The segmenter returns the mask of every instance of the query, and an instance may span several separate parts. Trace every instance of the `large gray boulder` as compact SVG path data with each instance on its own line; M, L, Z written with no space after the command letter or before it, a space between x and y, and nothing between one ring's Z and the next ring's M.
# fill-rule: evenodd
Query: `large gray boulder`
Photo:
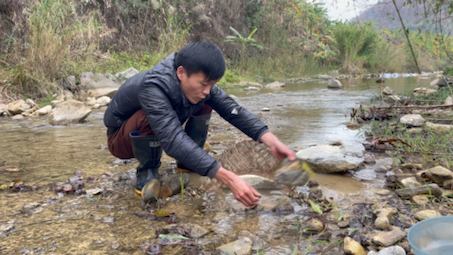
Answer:
M117 73L115 76L115 77L118 82L118 83L122 84L129 79L135 75L139 73L140 72L136 69L132 67L122 72Z
M341 82L335 79L330 79L332 80L329 80L328 84L328 88L333 89L341 89L343 86Z
M444 87L448 86L448 83L446 79L442 77L443 78L436 79L430 82L430 86L437 87L435 86L440 87Z
M419 127L425 124L425 119L419 114L406 114L400 118L400 121L401 123L411 127Z
M81 122L91 113L91 109L85 105L81 102L72 100L61 102L56 104L54 108L49 116L49 123L52 125L68 125L68 124Z
M88 75L85 79L84 83L86 83L86 88L88 89L88 93L90 96L98 98L98 97L105 96L112 98L120 86L121 84L116 81L115 77L107 75L98 74L94 74L89 80Z
M357 170L359 166L363 161L363 152L354 147L346 148L342 146L321 145L319 146L311 147L297 152L296 157L305 161L310 164L311 169L315 172L322 173L330 173L341 172L351 170Z

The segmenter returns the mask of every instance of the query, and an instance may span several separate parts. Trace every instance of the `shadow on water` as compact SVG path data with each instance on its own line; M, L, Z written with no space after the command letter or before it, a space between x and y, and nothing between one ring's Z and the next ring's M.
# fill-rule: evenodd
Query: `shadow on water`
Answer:
M139 246L146 239L155 239L155 231L167 224L146 221L134 215L134 211L141 208L139 200L133 198L132 187L122 190L118 190L114 196L93 199L65 196L62 203L48 205L46 210L31 217L24 215L24 204L35 202L42 203L56 195L43 189L35 193L0 193L0 224L4 224L13 218L21 222L17 230L7 237L0 237L1 245L16 253L23 248L46 247L57 254L70 253L86 254L94 250L110 254L141 254ZM111 161L115 159L108 151L99 147L107 143L106 132L102 120L103 114L101 110L91 114L86 123L61 127L54 127L47 124L46 118L29 119L18 121L0 119L0 163L6 161L9 166L19 168L18 172L0 171L0 184L7 184L16 179L43 185L56 181L61 182L74 175L74 171L82 170L85 176L99 176L106 172L115 172L133 169L131 165L121 166L113 169ZM367 104L370 98L379 93L381 86L372 80L351 79L342 81L344 90L329 90L326 83L313 82L296 84L287 84L285 88L278 90L263 90L256 92L246 92L241 89L227 90L227 93L235 95L239 102L266 122L274 133L293 148L302 149L315 144L328 144L335 141L340 141L344 144L360 144L365 137L359 131L347 129L345 125L348 119L349 110L361 104ZM297 240L297 212L307 207L294 204L295 213L283 216L270 213L252 214L231 212L228 206L225 210L213 211L206 217L196 214L200 200L189 200L179 203L169 203L165 209L171 212L180 213L181 221L204 225L213 223L213 231L228 236L218 242L223 244L236 238L236 232L242 230L250 230L259 236L270 241L272 248L265 254L286 254L291 253ZM323 175L319 174L312 178L319 183L325 195L337 199L352 198L361 195L365 187L369 187L371 183L363 183L359 179L338 175ZM429 85L429 80L422 80L418 78L387 79L383 86L388 86L397 92L412 90L416 87ZM233 204L235 200L227 193L218 199ZM62 215L71 215L79 212L69 220L57 220ZM263 198L272 201L274 194L266 194ZM364 173L365 179L374 179L371 172L371 177ZM107 222L109 217L114 218L114 223ZM166 254L179 254L177 250ZM264 108L270 108L268 112L261 111ZM225 139L236 139L225 135ZM209 234L205 239L214 238Z

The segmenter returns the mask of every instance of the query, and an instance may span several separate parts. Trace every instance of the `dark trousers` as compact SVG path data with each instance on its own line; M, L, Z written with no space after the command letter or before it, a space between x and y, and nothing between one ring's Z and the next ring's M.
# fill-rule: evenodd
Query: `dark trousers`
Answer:
M150 135L154 134L143 110L141 108L129 118L120 128L117 132L108 136L108 147L110 152L115 156L119 158L124 159L134 158L131 141L129 134L134 131L138 131L140 136ZM208 105L204 105L194 116L198 116L211 113L213 109Z

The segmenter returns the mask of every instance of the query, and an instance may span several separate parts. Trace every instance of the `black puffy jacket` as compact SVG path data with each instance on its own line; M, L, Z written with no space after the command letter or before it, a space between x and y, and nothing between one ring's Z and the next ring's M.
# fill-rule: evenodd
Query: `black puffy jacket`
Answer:
M268 129L266 125L244 108L217 86L213 86L209 95L202 101L196 104L190 103L183 92L173 66L175 54L172 54L153 68L135 75L123 84L117 91L104 115L104 123L110 131L118 129L139 109L143 109L153 131L160 141L163 149L169 156L173 157L189 168L204 176L214 177L220 167L219 163L211 156L198 146L184 131L182 125L190 116L200 110L203 104L208 104L222 117L254 140L258 140Z

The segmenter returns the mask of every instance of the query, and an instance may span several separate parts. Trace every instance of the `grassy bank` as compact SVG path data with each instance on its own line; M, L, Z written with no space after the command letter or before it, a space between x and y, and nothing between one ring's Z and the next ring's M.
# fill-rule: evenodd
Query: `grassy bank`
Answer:
M61 89L65 78L71 75L78 76L81 72L115 73L133 67L140 71L148 69L190 41L205 40L213 41L221 47L227 60L228 71L220 84L235 84L242 80L267 82L294 77L307 76L337 70L345 74L396 72L414 72L415 68L401 33L377 30L372 23L349 24L329 21L326 10L320 5L308 3L304 0L292 1L252 1L232 0L229 6L214 5L207 1L149 1L145 3L135 0L118 1L108 6L86 0L76 4L68 0L0 0L0 10L13 21L3 32L0 39L7 43L0 45L0 77L2 77L0 95L8 97L21 96L35 98L46 97ZM437 37L411 33L413 40L417 40L416 51L423 70L430 71L443 68L446 57L433 43ZM445 37L443 41L451 43L451 38Z

